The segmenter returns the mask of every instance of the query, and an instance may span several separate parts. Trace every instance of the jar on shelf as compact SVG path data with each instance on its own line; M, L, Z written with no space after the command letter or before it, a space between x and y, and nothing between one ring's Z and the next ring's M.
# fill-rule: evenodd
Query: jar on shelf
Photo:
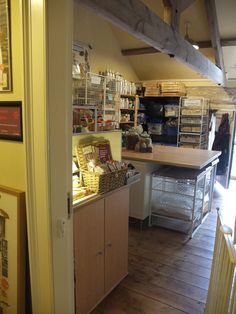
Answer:
M139 142L139 137L138 133L134 130L131 129L127 135L126 142L126 148L130 150L134 150L135 148L136 143Z

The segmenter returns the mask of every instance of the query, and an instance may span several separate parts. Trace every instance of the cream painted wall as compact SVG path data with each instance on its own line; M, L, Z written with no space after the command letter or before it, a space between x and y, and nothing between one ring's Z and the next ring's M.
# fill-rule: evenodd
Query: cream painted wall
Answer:
M90 50L90 57L91 71L97 73L104 70L109 69L119 72L127 79L133 81L138 81L138 78L136 74L128 60L127 57L122 56L120 47L118 41L115 36L110 25L103 19L95 15L95 14L88 10L75 3L74 12L74 41L80 41L84 43L88 43L92 46L92 50Z
M23 100L23 56L22 33L22 19L21 0L16 0L11 2L11 33L12 55L12 67L13 87L13 91L11 92L0 93L0 101L6 101ZM10 141L0 140L0 184L3 185L19 189L24 191L26 186L25 177L25 154L24 152L25 148L24 142L16 142Z

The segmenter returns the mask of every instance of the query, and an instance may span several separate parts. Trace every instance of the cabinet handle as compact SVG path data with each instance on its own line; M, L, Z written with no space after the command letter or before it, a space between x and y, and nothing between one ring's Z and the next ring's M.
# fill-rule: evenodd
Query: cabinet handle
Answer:
M112 247L112 243L108 243L107 245L108 247Z
M103 253L104 252L100 251L98 252L97 252L96 256L101 255L103 255Z

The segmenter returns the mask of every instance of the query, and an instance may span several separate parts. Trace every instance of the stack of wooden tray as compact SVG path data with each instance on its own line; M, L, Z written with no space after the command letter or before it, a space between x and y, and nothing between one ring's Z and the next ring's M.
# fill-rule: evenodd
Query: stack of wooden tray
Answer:
M183 83L179 82L163 82L160 84L161 90L161 95L164 96L184 96L186 95L186 91L185 86Z
M144 83L143 86L145 87L145 91L144 96L147 97L149 96L150 97L160 96L161 95L160 92L160 85L157 83Z

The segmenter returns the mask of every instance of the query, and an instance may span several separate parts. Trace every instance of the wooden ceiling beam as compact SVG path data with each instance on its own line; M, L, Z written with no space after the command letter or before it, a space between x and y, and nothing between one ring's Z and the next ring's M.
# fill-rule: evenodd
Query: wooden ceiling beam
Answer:
M213 48L215 57L216 64L224 73L224 69L223 54L220 39L220 38L217 15L216 10L215 0L206 0L205 3L210 33L211 37L212 47Z
M160 53L160 51L152 47L142 47L140 48L134 48L126 49L122 49L121 52L123 56L130 56L146 54ZM221 39L221 47L234 46L236 46L236 38L232 38L228 39ZM197 43L200 49L207 48L212 48L212 44L211 41L199 41Z
M162 0L164 5L164 21L170 25L176 30L178 31L179 30L180 18L181 12L188 8L189 6L193 4L196 0Z
M163 52L172 56L177 60L183 63L197 72L220 84L224 83L223 75L222 71L207 58L192 47L178 32L173 29L147 7L144 3L139 0L76 0L80 4L94 11L94 13L103 17L113 24L149 45Z

